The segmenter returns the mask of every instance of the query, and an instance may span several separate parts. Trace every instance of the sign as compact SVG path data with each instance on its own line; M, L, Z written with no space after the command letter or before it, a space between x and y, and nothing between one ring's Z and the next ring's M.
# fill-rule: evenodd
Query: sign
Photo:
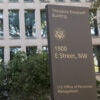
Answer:
M50 57L50 62L51 68L50 66L51 71L52 91L52 100L97 100L96 91L96 86L94 70L93 62L92 47L90 31L89 22L89 14L88 16L89 11L88 8L82 7L74 7L55 5L48 5L46 6L47 16L48 36L48 41Z

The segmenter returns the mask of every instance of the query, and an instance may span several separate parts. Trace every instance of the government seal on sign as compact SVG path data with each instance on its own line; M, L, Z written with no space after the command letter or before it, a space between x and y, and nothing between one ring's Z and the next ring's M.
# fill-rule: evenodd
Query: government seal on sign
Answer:
M61 40L65 38L65 32L63 28L56 28L54 31L54 37L59 40Z

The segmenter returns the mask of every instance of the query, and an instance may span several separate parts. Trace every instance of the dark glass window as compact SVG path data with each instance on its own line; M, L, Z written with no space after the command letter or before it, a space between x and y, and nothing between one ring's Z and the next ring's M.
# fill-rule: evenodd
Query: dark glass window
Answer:
M54 0L57 2L64 2L66 0Z
M3 11L0 11L0 37L3 36Z
M3 0L0 0L1 3Z
M14 55L18 52L21 51L21 48L19 47L11 47L10 50L10 59L13 59Z
M46 17L46 13L43 9L41 12L41 36L45 38L46 36L47 38L47 26Z
M90 29L91 27L90 31L91 29L91 35L98 35L98 28L96 14L97 16L96 11L97 10L90 10L90 14L89 12L90 18L89 16L90 20Z
M9 10L9 32L11 37L20 37L20 33L19 20L19 11L17 10Z
M96 0L86 0L86 2L94 2Z
M93 53L94 59L94 65L97 67L99 67L99 72L100 70L100 45L96 45L98 46L93 46L93 50L94 54Z
M35 11L33 10L25 10L25 14L24 12L25 18L25 33L27 37L36 37L36 31L35 18Z
M42 46L42 48L43 52L49 53L48 52L48 46Z
M18 0L9 0L9 2L18 2Z
M23 0L26 2L33 2L33 0Z
M28 56L32 54L36 54L37 52L37 46L28 46L30 47L26 47L26 52Z
M0 47L0 63L4 61L4 48L2 47Z
M40 2L49 2L49 0L40 0Z
M80 0L71 0L71 2L80 2Z

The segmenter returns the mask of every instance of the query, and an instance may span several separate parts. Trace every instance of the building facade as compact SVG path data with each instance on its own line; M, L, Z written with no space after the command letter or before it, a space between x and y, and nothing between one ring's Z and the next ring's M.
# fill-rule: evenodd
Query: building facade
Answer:
M91 3L94 1L92 0L0 0L0 61L4 61L6 63L10 60L17 51L24 51L28 53L28 54L32 51L36 51L36 49L40 50L44 50L47 51L47 45L48 47L47 40L46 18L45 9L45 5L50 4L56 4L61 5L72 6L89 7L89 10L91 5ZM99 66L100 64L100 25L97 24L100 24L100 11L94 12L94 10L90 10L90 26L92 27L90 28L91 32L90 33L92 37L92 41L94 54L97 66Z

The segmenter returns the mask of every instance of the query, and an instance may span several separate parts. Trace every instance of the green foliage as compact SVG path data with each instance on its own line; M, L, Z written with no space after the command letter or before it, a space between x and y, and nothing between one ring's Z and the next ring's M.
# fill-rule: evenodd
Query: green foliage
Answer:
M91 8L92 6L92 10L93 8L95 10L100 9L100 0L95 0L92 4Z
M0 100L5 100L7 96L4 92L8 90L7 81L7 74L6 73L7 69L5 69L5 66L2 62L0 65Z
M47 54L43 53L32 54L29 56L25 56L27 55L23 52L18 52L12 60L10 61L9 62L8 66L9 66L6 71L7 81L7 88L10 90L8 91L10 98L10 100L33 100L33 98L36 98L41 97L37 100L42 100L47 94L48 96L50 85L49 79L48 64L48 58ZM4 76L6 75L2 74L2 76L5 80ZM4 70L0 71L4 73Z
M94 8L99 8L100 6L100 0L96 0L94 3Z

